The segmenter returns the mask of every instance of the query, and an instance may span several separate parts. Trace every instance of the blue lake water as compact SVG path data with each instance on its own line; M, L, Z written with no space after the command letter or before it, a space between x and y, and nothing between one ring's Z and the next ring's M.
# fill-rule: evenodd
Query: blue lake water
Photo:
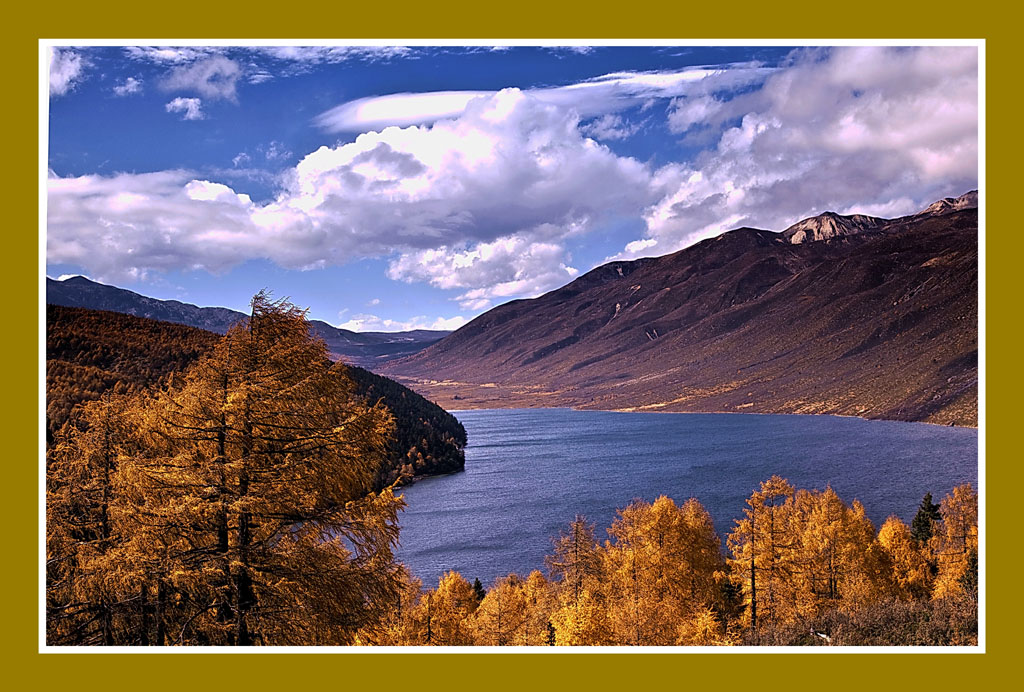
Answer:
M978 487L978 437L975 429L827 416L708 414L626 413L557 409L456 411L468 434L465 472L422 480L402 491L409 507L399 516L402 528L398 557L429 587L449 568L486 585L508 573L544 569L544 556L550 552L552 539L579 513L596 525L598 538L604 540L616 510L638 497L650 502L663 493L679 503L695 496L711 514L724 543L751 492L774 473L788 479L796 488L823 489L830 484L844 501L860 500L877 527L892 513L910 522L925 492L931 492L936 502L957 485L968 482Z

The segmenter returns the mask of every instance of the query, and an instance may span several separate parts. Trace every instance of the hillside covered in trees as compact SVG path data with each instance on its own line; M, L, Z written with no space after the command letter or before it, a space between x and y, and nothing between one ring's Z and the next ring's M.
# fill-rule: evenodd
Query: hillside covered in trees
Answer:
M76 405L99 399L103 393L130 394L166 386L173 375L182 373L217 344L222 335L191 327L113 312L47 305L47 431L49 440L66 423ZM456 471L464 467L465 430L455 417L406 387L358 367L339 366L356 382L356 392L372 401L382 400L399 423L389 450L389 463L382 468L378 486L382 487L403 478Z

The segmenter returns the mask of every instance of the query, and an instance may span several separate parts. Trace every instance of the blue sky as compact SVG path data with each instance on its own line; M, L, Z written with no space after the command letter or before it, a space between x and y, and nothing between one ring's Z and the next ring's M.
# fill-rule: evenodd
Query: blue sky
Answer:
M827 210L897 216L974 188L978 179L978 56L976 47L748 47L228 46L56 46L49 51L47 276L81 274L156 297L242 309L261 287L310 309L310 317L354 329L454 328L500 302L550 291L605 261L666 254L740 225L781 230L802 218Z

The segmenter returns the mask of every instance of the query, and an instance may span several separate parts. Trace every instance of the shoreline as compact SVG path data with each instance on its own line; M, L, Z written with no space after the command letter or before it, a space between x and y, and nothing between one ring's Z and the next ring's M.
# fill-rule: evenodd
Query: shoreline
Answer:
M671 411L659 410L639 411L628 408L609 409L597 408L584 408L573 406L479 406L455 409L444 408L452 414L469 411L533 410L538 409L585 411L596 411L612 413L628 413L670 415L724 415L771 416L783 415L788 416L827 416L856 419L868 421L885 421L889 422L922 424L940 427L948 427L978 430L980 426L945 423L936 423L927 421L886 418L872 418L849 414L827 413L766 412L709 410L705 411Z

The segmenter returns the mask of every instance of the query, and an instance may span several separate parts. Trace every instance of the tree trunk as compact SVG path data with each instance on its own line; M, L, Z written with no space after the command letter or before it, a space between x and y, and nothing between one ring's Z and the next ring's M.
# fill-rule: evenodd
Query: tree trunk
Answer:
M155 617L156 621L156 630L155 645L163 647L166 643L166 632L165 628L164 615L166 600L166 588L162 579L158 581L157 592L157 601Z
M147 584L143 583L140 589L141 615L140 639L139 644L142 646L149 646L150 642L149 636L150 632L149 593L149 589Z

